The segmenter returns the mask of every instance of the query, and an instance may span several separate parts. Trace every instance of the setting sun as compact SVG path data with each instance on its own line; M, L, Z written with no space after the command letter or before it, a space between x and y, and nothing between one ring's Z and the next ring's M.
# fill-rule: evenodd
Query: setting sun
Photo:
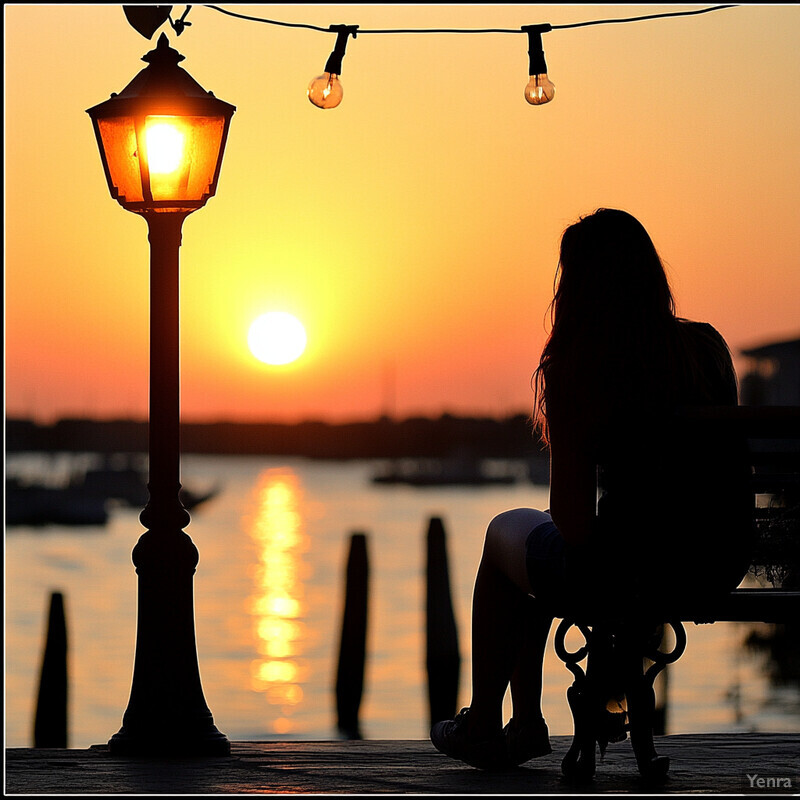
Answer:
M251 352L258 360L271 365L284 365L292 362L301 356L305 349L307 339L305 330L301 322L288 312L272 311L259 316L249 328L248 343Z

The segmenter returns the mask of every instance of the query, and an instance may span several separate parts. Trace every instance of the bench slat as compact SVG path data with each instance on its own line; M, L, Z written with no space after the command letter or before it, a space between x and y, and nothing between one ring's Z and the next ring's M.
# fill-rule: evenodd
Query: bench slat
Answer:
M679 600L663 606L648 604L643 612L641 604L634 602L627 608L596 608L592 611L562 608L556 613L557 617L576 619L590 626L597 622L631 624L656 624L673 620L698 624L709 624L715 622L751 622L782 623L800 621L800 591L767 588L759 589L737 589L717 599L688 601L684 607Z
M781 589L738 589L704 608L697 608L681 613L681 621L694 622L699 624L717 621L744 622L787 622L800 620L800 592Z

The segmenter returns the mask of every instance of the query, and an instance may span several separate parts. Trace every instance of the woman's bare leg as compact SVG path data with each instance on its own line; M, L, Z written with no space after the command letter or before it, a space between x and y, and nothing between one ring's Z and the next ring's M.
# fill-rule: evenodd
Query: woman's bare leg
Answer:
M550 519L549 515L533 509L515 509L503 513L494 518L488 527L473 594L472 624L472 683L473 687L469 724L487 737L503 728L502 705L506 690L511 682L515 716L527 719L541 718L541 690L543 657L552 618L542 614L535 599L529 596L532 589L529 584L525 559L525 547L529 533L538 525Z
M548 638L553 620L553 615L542 610L540 601L529 595L526 599L525 620L523 626L523 640L520 647L514 671L510 681L513 711L513 715L517 723L524 724L536 722L542 718L541 699L542 699L543 665Z

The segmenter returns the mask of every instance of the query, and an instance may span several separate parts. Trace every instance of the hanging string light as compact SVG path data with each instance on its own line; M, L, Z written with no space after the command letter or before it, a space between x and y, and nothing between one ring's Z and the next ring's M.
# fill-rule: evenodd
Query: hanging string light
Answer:
M548 24L523 26L522 30L527 32L528 36L529 70L529 82L525 88L524 95L527 102L532 105L540 105L550 102L555 94L555 87L548 77L541 36L543 32L548 32L553 28Z
M339 79L342 69L342 62L345 52L348 39L351 34L354 40L357 35L358 25L331 25L329 30L337 33L336 44L326 63L323 74L316 77L308 84L307 95L312 104L322 109L336 108L340 103L343 97L343 88Z
M314 105L323 109L334 108L341 103L343 92L339 77L348 37L356 38L356 32L363 34L513 34L528 33L529 80L524 93L526 101L532 105L542 105L551 101L555 93L555 87L548 77L541 38L541 34L552 30L582 27L592 25L625 23L664 18L697 15L739 6L735 5L720 5L692 10L658 13L626 18L603 19L557 25L543 24L522 26L518 29L490 28L484 29L433 28L399 29L359 29L359 25L332 25L327 28L303 23L292 23L239 14L213 5L203 7L240 19L278 26L337 33L336 45L326 64L324 73L311 81L307 90L307 96ZM142 7L137 6L125 6L126 13L142 14L144 9L151 9L147 13L161 15L148 22L153 31L169 16L171 6ZM168 18L178 34L191 23L184 21L191 6L187 6L183 16L175 22ZM148 38L153 35L136 26L129 15L129 22Z

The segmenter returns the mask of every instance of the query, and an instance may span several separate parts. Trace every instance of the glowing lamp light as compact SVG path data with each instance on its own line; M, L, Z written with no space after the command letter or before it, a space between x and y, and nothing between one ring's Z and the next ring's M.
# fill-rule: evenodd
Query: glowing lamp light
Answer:
M555 87L547 75L547 67L544 56L541 34L551 30L551 26L547 24L523 26L522 30L527 32L529 45L529 81L525 88L524 95L527 102L532 105L540 105L550 102L555 94Z
M125 209L137 213L178 211L188 213L200 208L215 194L230 121L235 107L216 98L204 89L177 64L185 57L170 47L166 35L162 34L155 49L141 58L149 64L118 94L112 94L108 100L88 110L93 124L110 193Z
M184 160L185 156L185 136L170 118L159 118L149 117L145 127L145 148L149 165L150 175L165 175L176 172Z

